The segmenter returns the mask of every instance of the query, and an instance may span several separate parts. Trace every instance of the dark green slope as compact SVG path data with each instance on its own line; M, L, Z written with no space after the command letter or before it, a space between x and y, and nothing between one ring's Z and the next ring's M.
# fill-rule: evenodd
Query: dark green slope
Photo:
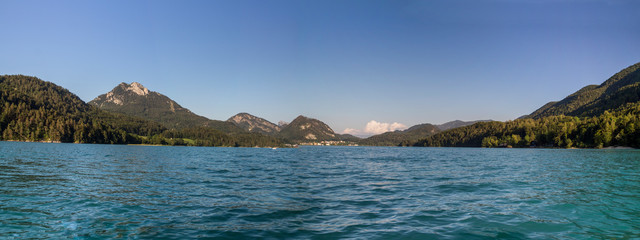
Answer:
M467 121L455 120L442 124L438 125L434 125L441 131L443 131L460 127L471 125L478 122L489 122L494 120L483 120Z
M152 144L175 145L208 146L283 146L282 142L277 139L259 134L241 133L230 135L208 127L196 127L168 130L161 124L141 118L101 110L84 102L69 91L52 83L43 81L37 78L19 75L5 75L0 77L0 140L35 141L123 144Z
M295 143L304 142L318 142L326 140L341 140L337 134L326 124L316 119L310 118L303 116L299 116L281 129L277 136Z
M518 147L538 146L555 147L576 147L585 148L615 146L623 146L640 147L640 115L640 62L619 72L600 85L590 85L583 88L559 102L550 102L529 115L514 121L502 122L484 122L442 132L413 143L414 146L487 147L507 146Z
M626 146L640 148L640 102L626 104L610 111L606 111L598 116L581 118L561 115L532 119L521 119L505 122L484 122L439 133L418 141L412 145L416 146L449 147L498 147L502 146L523 147L556 147L569 148L573 147L584 148L597 148L613 146Z
M504 132L505 127L505 123L495 121L493 122L481 122L471 125L453 129L435 134L426 138L418 140L407 145L419 146L442 147L480 147L483 139L489 136L501 134Z
M622 70L611 77L600 85L589 85L570 95L561 101L548 103L525 118L539 118L549 116L561 115L574 116L596 116L609 109L615 109L626 104L640 101L640 63L637 63Z
M363 139L356 136L354 136L350 134L336 134L336 136L339 140L347 142L351 142L356 143Z
M198 115L183 107L176 102L162 94L150 90L135 82L131 84L122 83L117 86L111 91L97 97L88 103L103 109L112 112L120 113L131 116L135 116L158 122L169 128L181 129L185 128L202 127L209 127L227 133L242 133L247 132L232 123L223 121L212 120Z
M425 138L434 134L441 131L437 127L431 124L420 124L411 127L403 131L388 132L372 136L368 138L360 140L359 144L363 145L378 146L396 146L409 144L418 140L418 139Z
M5 75L0 77L0 104L2 108L0 112L0 131L2 140L75 142L82 143L128 143L136 141L131 134L142 135L158 134L165 129L161 125L141 119L107 113L90 106L69 91L52 83L43 81L38 78L20 75Z

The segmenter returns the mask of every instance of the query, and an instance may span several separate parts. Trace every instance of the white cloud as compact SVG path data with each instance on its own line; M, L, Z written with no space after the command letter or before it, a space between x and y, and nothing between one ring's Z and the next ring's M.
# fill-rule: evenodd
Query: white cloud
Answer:
M371 120L371 121L367 123L364 132L366 133L375 134L379 134L392 131L398 130L402 130L407 129L407 126L403 124L397 122L389 123L384 123L378 122L374 120Z
M360 134L361 132L360 130L351 128L347 128L342 131L342 134L352 134L350 135Z

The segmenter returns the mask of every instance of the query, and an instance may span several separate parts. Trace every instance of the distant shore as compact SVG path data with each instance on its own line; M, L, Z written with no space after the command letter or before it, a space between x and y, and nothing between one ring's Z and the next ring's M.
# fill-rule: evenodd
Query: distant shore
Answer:
M635 148L626 146L607 146L609 147L597 148L576 148L574 147L570 148L548 147L511 147L514 149L589 149L620 150L628 150L639 149ZM214 147L237 148L269 148L273 149L282 148L297 148L298 145L286 145L284 146L253 146L255 147L240 146L236 147L232 146L191 146L194 147ZM187 145L173 145L151 144L117 144L95 143L88 143L66 142L64 143L80 144L88 144L111 145L118 145L141 146L189 146ZM332 146L365 147L401 147L403 148L408 146L381 146L359 145L319 145L302 144L299 146ZM58 141L53 141L45 140L39 141L17 140L0 140L0 142L4 141L9 142L23 142L46 143L62 143L64 142ZM463 148L487 148L485 147L460 147ZM494 147L492 148L501 149L508 148L510 147ZM454 148L452 147L434 147L437 148ZM416 148L422 148L421 146Z
M13 142L31 142L48 143L62 143L61 141L57 141L45 140L37 141L21 140L4 140L2 141Z

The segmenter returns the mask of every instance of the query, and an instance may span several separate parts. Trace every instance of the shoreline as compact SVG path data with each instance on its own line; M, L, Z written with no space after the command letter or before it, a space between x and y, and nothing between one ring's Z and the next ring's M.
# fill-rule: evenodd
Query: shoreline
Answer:
M172 145L150 144L121 144L99 143L89 143L69 142L53 141L47 140L39 141L17 140L0 140L0 142L12 142L35 143L49 143L72 144L80 144L99 145L103 145L126 146L157 146L180 147L205 147L228 148L271 148L269 149L278 148L293 148L295 147L279 146L255 146L251 147L245 146L237 146L239 147L231 146L199 146L177 145Z
M181 147L201 147L234 148L269 148L273 149L284 148L297 148L292 146L253 146L255 147L241 146L237 147L233 146L199 146L177 145L141 144L119 144L97 143L87 143L69 142L53 141L49 140L35 141L11 140L0 140L0 142L14 142L37 143L50 143L73 144L84 144L107 145L114 145L137 146L158 146ZM576 148L574 147L570 148L548 147L514 147L510 148L504 147L496 147L493 149L590 149L613 150L636 150L640 148L635 148L627 146L607 146L609 147L597 148ZM360 145L356 146L344 145L300 145L298 146L313 147L380 147L403 148L409 147L410 148L487 148L485 147L459 147L439 146L441 147L429 146L422 147L414 146L376 146Z

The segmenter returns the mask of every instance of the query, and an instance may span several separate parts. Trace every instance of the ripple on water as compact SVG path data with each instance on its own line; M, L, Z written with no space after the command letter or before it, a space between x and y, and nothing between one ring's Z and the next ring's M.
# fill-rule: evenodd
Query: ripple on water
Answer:
M237 239L270 238L334 239L343 238L366 239L550 239L577 239L592 238L623 239L640 238L640 152L636 150L600 151L596 150L502 149L329 147L303 147L296 149L210 148L126 146L0 142L0 232L0 236L17 239L112 238L176 239L193 238L226 238Z

